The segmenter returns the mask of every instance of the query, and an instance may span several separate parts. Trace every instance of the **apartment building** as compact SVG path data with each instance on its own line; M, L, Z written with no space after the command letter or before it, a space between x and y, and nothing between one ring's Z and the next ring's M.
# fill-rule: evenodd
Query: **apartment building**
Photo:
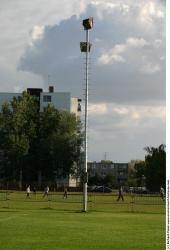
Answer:
M43 110L49 105L47 104L51 104L56 108L60 110L69 111L67 112L73 113L77 116L80 116L81 110L81 99L80 99L76 97L72 97L70 92L54 92L54 88L53 86L49 86L49 91L47 92L43 92L43 89L39 88L29 88L28 87L27 92L31 94L36 101L40 111L41 112L45 111ZM0 93L0 108L1 108L3 103L12 101L13 97L18 97L22 95L22 93Z
M109 162L105 161L100 161L102 162L89 162L88 165L88 173L89 177L92 177L96 175L97 174L103 177L107 176L108 174L112 174L115 178L117 184L121 183L121 184L125 183L128 179L128 163L114 163L110 161Z

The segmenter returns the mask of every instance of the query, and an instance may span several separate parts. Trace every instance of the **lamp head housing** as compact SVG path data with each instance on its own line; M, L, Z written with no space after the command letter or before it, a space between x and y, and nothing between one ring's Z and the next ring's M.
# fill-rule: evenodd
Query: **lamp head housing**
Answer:
M92 29L93 25L93 17L89 17L88 19L84 19L82 24L83 24L85 30Z
M90 51L92 44L88 42L80 42L80 48L81 52L90 52Z

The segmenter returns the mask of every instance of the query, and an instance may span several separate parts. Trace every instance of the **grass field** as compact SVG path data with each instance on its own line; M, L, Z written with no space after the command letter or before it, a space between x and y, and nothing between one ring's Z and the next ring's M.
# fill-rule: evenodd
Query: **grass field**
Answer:
M56 250L113 250L143 250L148 249L161 250L165 249L165 206L161 200L152 197L136 197L136 203L133 204L130 197L126 197L124 202L116 203L116 197L108 195L101 195L89 196L88 213L81 212L82 204L82 195L69 195L68 200L63 200L62 194L58 194L50 198L49 202L47 198L43 199L41 192L34 196L32 194L31 199L25 199L25 193L20 193L14 192L9 195L9 200L0 202L0 250Z

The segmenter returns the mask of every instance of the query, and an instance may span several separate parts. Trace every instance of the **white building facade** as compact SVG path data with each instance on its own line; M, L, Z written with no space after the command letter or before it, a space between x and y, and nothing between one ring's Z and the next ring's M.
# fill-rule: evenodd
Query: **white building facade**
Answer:
M42 89L34 88L28 88L27 91L28 92L35 98L38 103L40 112L43 112L44 110L49 104L53 105L56 109L66 111L70 113L74 113L77 117L79 117L81 113L81 99L80 99L76 97L71 97L71 93L67 92L54 92L54 90L52 86L49 87L49 92L43 92L43 90ZM18 97L22 95L22 93L5 93L1 92L0 95L0 111L2 106L5 102L11 102L14 97Z

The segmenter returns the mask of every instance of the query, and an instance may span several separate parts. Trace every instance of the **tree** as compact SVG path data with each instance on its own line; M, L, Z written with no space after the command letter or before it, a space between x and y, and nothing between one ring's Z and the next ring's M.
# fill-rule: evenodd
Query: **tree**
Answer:
M40 113L36 103L32 97L28 93L24 92L22 96L13 99L10 103L5 103L2 107L2 111L0 114L0 164L4 174L9 180L20 179L20 185L23 177L26 182L37 181L37 175L43 175L46 181L54 180L54 177L64 177L76 171L76 164L79 160L82 140L82 136L80 132L79 133L81 124L79 119L77 119L75 115L64 111L60 111L51 106L47 107L44 112Z
M135 170L135 175L137 186L145 186L145 180L146 170L146 166L145 161L139 161L141 162L137 162L134 167L136 171Z
M91 185L104 185L108 187L113 188L115 185L115 180L116 180L115 176L114 176L110 173L109 173L104 177L97 173L95 173L95 175L91 177L89 177L88 184Z
M78 162L80 155L80 149L82 138L80 132L79 134L81 124L74 114L69 113L64 111L60 111L56 109L50 104L40 116L40 120L39 131L36 141L34 144L34 149L32 153L32 160L36 166L35 168L39 175L43 175L47 180L54 180L57 176L57 178L64 177L76 171L75 166L75 162Z
M138 163L141 161L139 160L131 160L128 165L128 186L132 187L137 186L136 171L135 167L136 163Z
M146 157L145 155L146 173L146 183L149 190L154 191L159 191L160 187L161 186L165 186L166 182L166 157L165 146L166 145L162 144L157 148L151 147L146 147L145 149L147 153Z
M97 173L95 173L95 175L91 177L89 177L88 184L91 185L103 185L103 177Z
M20 175L20 188L22 185L22 172L26 166L25 161L26 157L29 153L31 142L36 135L37 118L38 116L37 107L32 97L27 93L23 92L22 96L16 97L9 103L5 103L2 106L2 111L0 114L0 134L1 138L0 143L0 147L6 160L3 164L5 168L4 171L8 178L16 179L19 179L19 173Z
M115 176L112 175L114 174L108 173L104 178L103 182L105 186L110 187L108 188L113 188L115 186L115 182L116 180Z
M101 163L104 164L109 164L114 163L112 161L108 160L101 160Z

